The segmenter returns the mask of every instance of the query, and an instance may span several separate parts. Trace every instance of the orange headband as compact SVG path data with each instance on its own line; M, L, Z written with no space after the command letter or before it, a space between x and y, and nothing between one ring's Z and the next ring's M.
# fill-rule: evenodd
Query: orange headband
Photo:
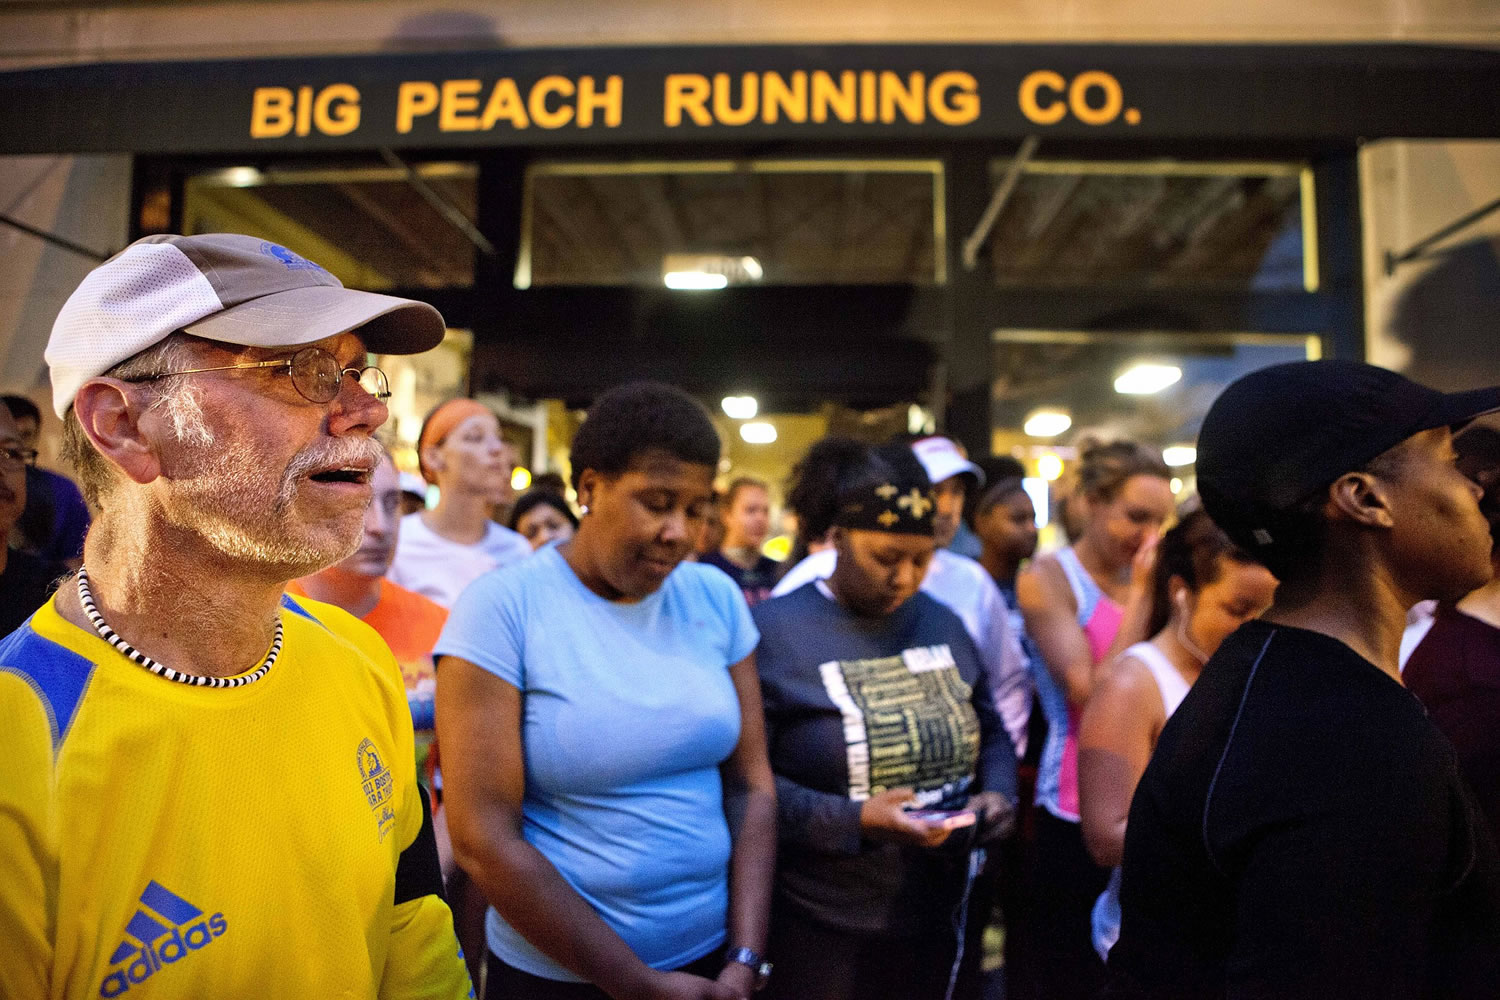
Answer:
M460 424L472 417L482 415L493 417L493 413L487 407L469 398L456 398L439 405L427 419L422 429L418 443L419 467L424 478L430 483L435 482L422 457L422 453L430 446L439 444Z

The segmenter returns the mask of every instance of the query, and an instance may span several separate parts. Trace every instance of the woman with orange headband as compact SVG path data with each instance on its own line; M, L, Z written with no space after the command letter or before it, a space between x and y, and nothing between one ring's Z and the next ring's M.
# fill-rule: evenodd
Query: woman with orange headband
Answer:
M440 487L437 506L402 517L396 554L388 574L392 581L449 608L469 583L489 570L523 559L532 552L523 536L490 520L493 506L507 495L512 468L509 447L501 437L499 420L489 409L472 399L460 398L441 403L425 420L418 442L419 466L426 481Z

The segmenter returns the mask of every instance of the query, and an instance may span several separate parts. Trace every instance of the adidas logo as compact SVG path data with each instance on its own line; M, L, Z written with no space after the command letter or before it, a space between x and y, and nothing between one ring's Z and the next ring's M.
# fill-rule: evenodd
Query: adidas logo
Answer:
M126 937L110 957L109 963L114 969L101 981L100 996L107 998L118 997L165 967L204 947L227 931L227 922L221 912L205 918L201 910L152 880L139 898L140 906L125 928Z

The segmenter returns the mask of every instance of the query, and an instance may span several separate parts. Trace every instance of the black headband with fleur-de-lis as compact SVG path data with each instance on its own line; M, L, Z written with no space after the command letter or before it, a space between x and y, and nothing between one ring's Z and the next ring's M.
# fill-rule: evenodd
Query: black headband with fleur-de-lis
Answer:
M881 481L854 491L842 499L833 524L851 529L930 536L934 534L935 501L930 485Z

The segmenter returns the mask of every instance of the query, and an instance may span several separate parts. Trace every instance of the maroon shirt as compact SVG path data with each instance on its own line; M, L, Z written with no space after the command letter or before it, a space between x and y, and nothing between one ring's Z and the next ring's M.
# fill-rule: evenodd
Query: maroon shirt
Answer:
M1474 791L1493 835L1500 841L1500 630L1449 606L1439 606L1433 625L1408 659L1403 675L1406 686L1420 699L1435 724L1458 750L1461 772Z

